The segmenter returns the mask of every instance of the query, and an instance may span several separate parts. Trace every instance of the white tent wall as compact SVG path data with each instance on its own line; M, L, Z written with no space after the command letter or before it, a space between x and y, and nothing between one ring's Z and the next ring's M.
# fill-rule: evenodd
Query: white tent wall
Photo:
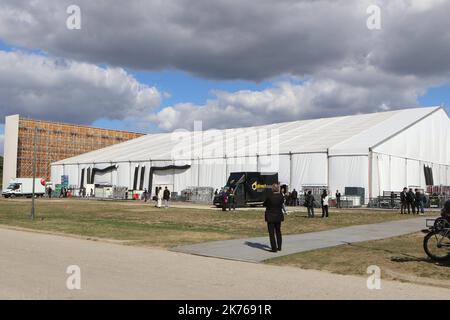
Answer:
M391 156L390 159L390 169L389 174L391 178L391 182L390 189L384 191L397 191L401 190L408 185L407 177L408 177L406 170L407 170L407 159Z
M371 194L369 190L369 197L376 197L383 194L384 190L388 191L391 190L391 185L390 162L390 157L387 155L373 153L372 158L372 169L370 173L372 182Z
M113 172L118 170L115 169L113 170L109 170L105 172L99 172L97 171L94 176L94 180L93 183L103 185L113 185L115 181L117 184L117 172ZM92 169L96 168L102 170L109 167L113 165L112 163L97 163L92 166L91 167L91 176L92 174ZM72 184L70 179L70 175L69 178L69 184ZM78 173L78 169L77 167L77 171Z
M382 143L372 148L374 152L410 159L425 161L436 164L450 165L450 121L446 113L442 108L437 110L418 122Z
M409 159L407 159L406 176L407 174L407 186L414 186L423 187L425 182L424 178L422 182L421 176L424 176L424 173L423 166L420 161Z
M152 178L152 188L151 192L153 196L156 185L164 188L166 185L172 192L174 187L174 169L168 169L166 170L154 170ZM143 188L148 188L148 184L150 176L150 168L160 167L164 167L172 165L174 163L171 161L153 161L140 163L141 169L144 165L145 167L144 183ZM138 176L138 180L140 183L140 173ZM139 182L137 187L139 190Z
M446 113L442 108L435 111L409 127L377 145L372 148L373 153L372 170L372 196L375 197L382 194L383 191L401 191L403 187L418 186L422 188L426 188L424 173L424 164L433 168L434 185L449 185L449 181L447 172L450 165L450 121Z
M199 177L199 186L206 187L211 187L215 189L219 189L225 185L227 177L226 174L226 161L222 157L218 159L209 159L201 160L199 168L200 168Z
M332 195L338 189L343 195L346 187L360 187L365 188L365 193L366 203L368 202L369 196L368 180L369 176L369 171L368 156L334 156L329 158L329 188Z
M268 156L258 156L258 167L255 171L271 173L269 172L278 172L278 178L280 183L290 185L291 183L291 164L290 155L272 155Z
M326 153L306 153L304 154L292 154L292 161L291 165L292 171L291 175L292 179L292 189L301 190L304 185L328 186L328 157Z
M51 168L51 180L54 186L57 184L61 184L61 176L63 175L64 171L64 165L52 165Z
M198 180L199 176L198 175L198 160L194 160L189 163L191 168L185 169L178 169L174 170L174 192L180 192L185 189L189 187L198 186L199 181Z
M78 165L65 165L63 169L63 175L67 175L69 178L69 182L68 180L69 185L79 185L79 184Z
M130 174L130 163L128 162L122 162L117 165L117 186L130 188L130 178L129 180Z
M434 185L449 185L450 182L448 173L450 166L442 165L411 159L401 158L389 155L373 153L372 186L372 198L383 194L383 191L400 191L405 187L419 187L425 189L426 187L424 171L424 166L428 166L433 168Z

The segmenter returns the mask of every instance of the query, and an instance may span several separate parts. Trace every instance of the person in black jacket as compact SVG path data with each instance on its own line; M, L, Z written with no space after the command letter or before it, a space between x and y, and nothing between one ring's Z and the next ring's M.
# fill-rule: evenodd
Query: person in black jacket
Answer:
M308 218L314 218L314 208L315 200L311 190L310 190L306 193L305 198L305 205L307 208L308 214Z
M166 187L168 186L166 186L163 193L164 207L167 208L168 208L169 204L170 196L170 192L168 188ZM160 191L161 193L161 190Z
M407 202L407 189L406 186L400 194L401 208L401 214L406 214Z
M418 213L424 214L424 204L423 197L424 197L422 193L419 189L415 189L415 207L418 214L420 214Z
M412 189L413 188L410 188L407 194L406 198L407 202L408 214L410 214L410 210L412 207L412 213L415 214L415 195Z
M284 221L284 216L282 210L284 199L280 192L280 188L279 184L273 184L272 189L273 193L269 195L264 202L264 206L266 207L265 214L265 220L267 223L270 241L272 252L281 251L282 247L281 221Z

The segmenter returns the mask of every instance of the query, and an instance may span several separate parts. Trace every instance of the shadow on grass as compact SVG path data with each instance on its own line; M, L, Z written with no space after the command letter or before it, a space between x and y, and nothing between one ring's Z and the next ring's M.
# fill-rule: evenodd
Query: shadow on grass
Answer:
M398 257L392 257L390 260L394 262L404 263L409 262L423 262L443 267L450 268L450 260L441 262L435 261L429 258L425 257L402 256L396 256Z
M265 251L270 251L271 249L270 247L264 244L252 242L247 241L245 244L246 245L253 248L259 249Z
M414 262L423 262L439 266L446 267L450 267L450 259L446 261L442 261L438 262L433 260L428 257L424 256L419 257L414 255L404 253L383 248L372 247L368 247L360 245L353 243L346 243L353 247L366 249L380 251L393 255L398 255L390 257L390 261L395 262L401 263Z

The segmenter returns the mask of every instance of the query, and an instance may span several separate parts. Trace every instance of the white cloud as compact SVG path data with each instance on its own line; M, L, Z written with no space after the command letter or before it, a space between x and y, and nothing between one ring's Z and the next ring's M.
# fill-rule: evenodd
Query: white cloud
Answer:
M218 128L246 126L293 120L350 114L374 112L397 108L414 107L418 106L417 97L424 93L429 83L418 78L406 76L397 76L385 73L371 66L364 65L359 67L351 66L322 73L316 78L307 79L303 83L287 82L279 82L273 87L259 91L242 90L235 92L214 92L215 97L203 105L195 105L188 103L182 103L163 109L151 118L162 130L173 130L179 128L192 128L194 121L203 121L203 128Z
M279 0L191 0L151 1L131 0L121 5L110 5L105 1L78 0L83 20L81 30L68 30L65 25L66 9L72 0L3 0L0 6L0 38L13 45L40 49L54 56L141 70L159 70L171 68L207 78L258 80L287 75L304 81L286 81L262 91L214 92L214 97L203 104L180 103L151 114L163 96L155 88L142 86L121 68L100 68L92 64L38 57L9 57L10 60L22 60L17 67L0 65L0 114L13 109L31 116L77 122L88 122L106 116L113 119L134 118L136 127L151 120L164 130L191 126L194 120L204 120L204 127L226 127L383 110L391 108L416 106L418 96L431 86L447 83L450 75L450 20L447 16L450 9L450 0ZM375 3L381 7L382 30L372 31L366 28L367 7Z
M89 123L101 118L115 119L138 118L144 114L149 114L154 108L159 106L162 96L156 88L143 85L121 68L102 68L92 64L76 62L71 60L53 58L37 55L30 55L19 52L10 52L0 51L0 115L2 119L5 115L18 113L24 116L81 123Z

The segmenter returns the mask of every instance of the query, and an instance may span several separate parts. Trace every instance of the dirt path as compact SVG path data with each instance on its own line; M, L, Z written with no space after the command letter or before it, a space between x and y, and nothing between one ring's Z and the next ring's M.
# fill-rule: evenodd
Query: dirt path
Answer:
M0 299L58 299L114 299L250 299L392 299L396 298L415 299L435 299L450 298L450 290L388 281L382 281L382 290L368 290L366 286L366 278L360 277L336 275L324 272L285 267L280 267L195 256L161 250L126 246L109 243L5 229L0 229ZM67 277L66 270L69 265L78 265L81 270L81 290L68 290L66 286Z

